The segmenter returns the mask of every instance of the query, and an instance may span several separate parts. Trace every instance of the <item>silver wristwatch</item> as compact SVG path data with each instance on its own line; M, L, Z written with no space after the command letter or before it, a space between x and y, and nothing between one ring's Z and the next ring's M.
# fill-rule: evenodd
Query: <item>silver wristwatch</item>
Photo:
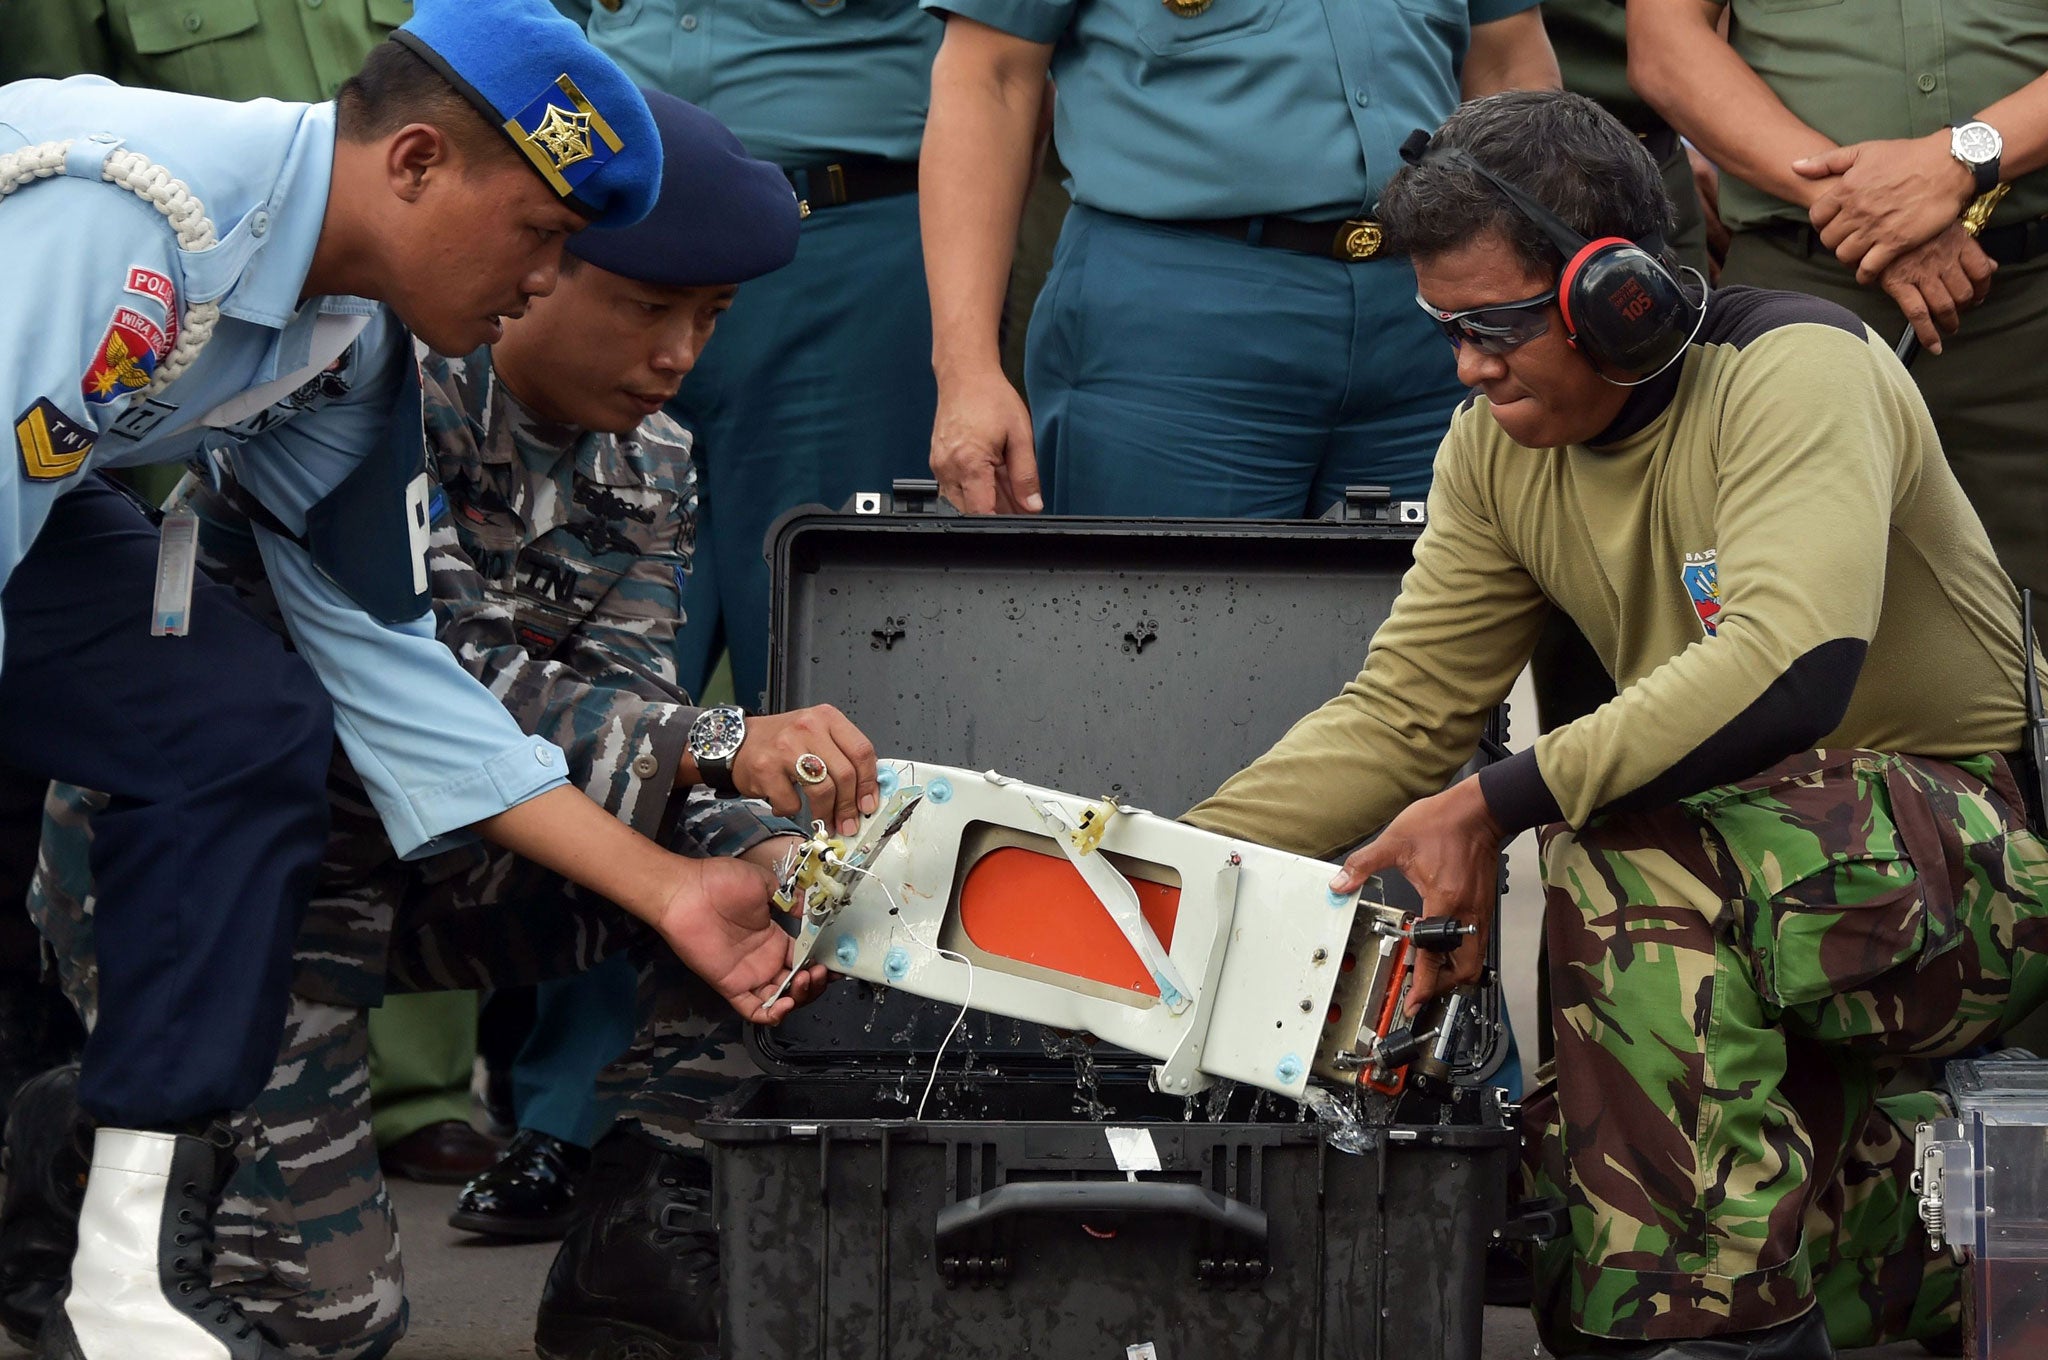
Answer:
M1951 132L1951 155L1972 172L1975 181L1974 194L1980 196L1989 192L1999 183L2003 144L2001 134L1988 124L1980 121L1971 121L1952 126Z
M746 727L743 710L735 706L717 706L704 709L692 723L686 739L686 748L698 770L700 781L721 795L734 796L739 792L732 778L732 763L745 739Z

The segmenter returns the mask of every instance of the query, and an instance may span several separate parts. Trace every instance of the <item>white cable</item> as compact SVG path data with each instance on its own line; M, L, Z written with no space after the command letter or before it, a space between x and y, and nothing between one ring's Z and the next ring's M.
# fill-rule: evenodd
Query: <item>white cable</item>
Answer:
M961 1009L943 1039L934 1058L930 1075L914 1117L922 1123L925 1108L934 1087L946 1050L971 1008L974 980L974 963L964 955L918 939L910 930L907 919L901 913L901 905L886 881L868 869L848 865L854 872L873 879L878 883L896 914L898 920L904 923L903 938L937 956L954 960L964 965L967 971L967 987Z
M115 150L106 157L101 178L144 199L173 226L180 249L190 252L204 251L218 244L216 229L188 185L137 151ZM221 315L217 302L190 303L183 316L170 318L180 334L171 352L159 363L145 392L158 393L184 373L211 339ZM33 181L62 175L72 144L69 139L42 143L0 155L0 199Z

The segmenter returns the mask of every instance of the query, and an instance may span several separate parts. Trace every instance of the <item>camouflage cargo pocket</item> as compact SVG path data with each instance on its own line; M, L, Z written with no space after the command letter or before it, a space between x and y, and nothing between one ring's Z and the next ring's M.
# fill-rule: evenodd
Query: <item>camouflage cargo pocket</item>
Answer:
M1914 854L1893 815L1895 756L1863 751L1814 751L1789 759L1753 779L1713 789L1684 802L1716 832L1744 893L1752 970L1763 997L1781 1008L1802 1006L1856 990L1923 953L1930 939L1927 896Z

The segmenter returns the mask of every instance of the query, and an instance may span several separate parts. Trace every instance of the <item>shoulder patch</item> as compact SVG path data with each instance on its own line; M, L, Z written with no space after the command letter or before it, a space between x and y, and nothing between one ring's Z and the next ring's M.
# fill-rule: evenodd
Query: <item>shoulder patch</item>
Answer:
M168 334L133 308L117 307L80 385L87 401L97 404L108 404L149 385L158 362L168 351Z
M72 420L49 398L40 398L18 417L14 426L16 441L25 476L31 481L55 481L71 476L83 467L93 447L95 437L92 431Z
M167 340L165 352L176 345L179 329L177 298L175 284L166 274L140 266L130 266L125 284L125 290L156 302L165 312L164 330Z

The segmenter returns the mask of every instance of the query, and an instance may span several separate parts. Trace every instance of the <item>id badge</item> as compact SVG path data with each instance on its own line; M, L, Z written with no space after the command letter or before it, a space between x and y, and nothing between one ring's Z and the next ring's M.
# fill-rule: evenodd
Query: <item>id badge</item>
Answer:
M189 618L196 566L198 527L198 516L188 511L167 513L162 522L158 564L156 574L151 629L151 636L185 636L189 630Z

